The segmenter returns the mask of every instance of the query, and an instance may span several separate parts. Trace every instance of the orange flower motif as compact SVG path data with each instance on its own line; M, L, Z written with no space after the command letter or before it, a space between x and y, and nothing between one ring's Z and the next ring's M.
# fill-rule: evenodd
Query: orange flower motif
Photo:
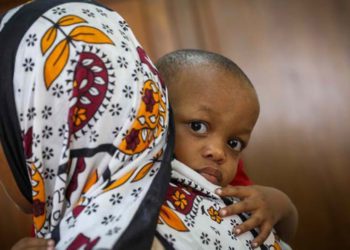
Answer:
M79 126L82 122L83 120L84 122L87 118L86 113L86 109L82 108L75 107L73 117L73 121L75 125L75 126Z
M177 190L173 196L172 194L172 198L176 201L174 202L175 206L179 207L183 210L188 205L188 201L186 199L185 195L182 193L181 193Z
M218 210L214 209L212 206L207 210L209 214L211 219L214 221L215 221L219 224L221 223L222 219L219 214Z

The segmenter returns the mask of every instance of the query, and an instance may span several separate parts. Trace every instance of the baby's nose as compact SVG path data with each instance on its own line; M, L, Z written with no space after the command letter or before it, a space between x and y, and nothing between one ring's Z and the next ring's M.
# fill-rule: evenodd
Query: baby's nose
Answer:
M208 159L212 160L219 164L221 164L225 161L226 157L224 146L219 143L213 144L215 143L212 143L205 148L203 152L203 156Z

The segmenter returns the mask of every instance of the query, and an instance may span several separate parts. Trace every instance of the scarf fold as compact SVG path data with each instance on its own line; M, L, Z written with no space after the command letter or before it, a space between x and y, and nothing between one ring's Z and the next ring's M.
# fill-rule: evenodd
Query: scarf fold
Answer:
M36 236L56 239L56 249L113 249L126 249L133 245L135 249L149 248L153 239L159 210L165 194L170 174L171 145L167 146L169 115L166 88L161 84L157 71L134 36L127 23L116 13L92 1L38 0L24 5L5 15L1 22L0 43L5 56L0 59L1 105L1 141L20 190L33 205L33 218ZM139 228L145 234L139 235L132 232L133 228Z
M249 214L240 214L223 218L219 214L219 210L231 204L238 202L236 198L225 198L224 200L215 194L215 190L220 187L211 183L195 171L177 160L172 160L172 166L171 181L167 193L165 201L162 206L160 213L160 220L157 229L157 234L163 244L168 249L253 249L251 245L252 240L258 235L257 229L249 231L237 236L233 232L233 228L242 223L249 218ZM257 249L265 250L270 249L282 249L280 243L271 232L264 244Z

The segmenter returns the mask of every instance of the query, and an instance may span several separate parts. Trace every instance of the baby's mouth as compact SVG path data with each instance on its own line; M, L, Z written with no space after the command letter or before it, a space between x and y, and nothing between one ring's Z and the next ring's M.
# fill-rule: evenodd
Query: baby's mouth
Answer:
M219 184L221 183L223 178L222 175L221 171L218 170L218 169L211 167L205 167L196 171L200 174L210 182L217 185L221 185Z

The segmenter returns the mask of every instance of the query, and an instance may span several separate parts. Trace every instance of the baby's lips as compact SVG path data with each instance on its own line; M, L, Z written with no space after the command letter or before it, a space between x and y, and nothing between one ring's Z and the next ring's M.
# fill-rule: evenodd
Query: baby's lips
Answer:
M210 182L217 185L219 184L218 179L217 177L206 173L199 173Z
M214 184L219 185L222 180L222 175L221 171L214 167L205 167L203 168L198 170L198 174L199 173L209 181Z

